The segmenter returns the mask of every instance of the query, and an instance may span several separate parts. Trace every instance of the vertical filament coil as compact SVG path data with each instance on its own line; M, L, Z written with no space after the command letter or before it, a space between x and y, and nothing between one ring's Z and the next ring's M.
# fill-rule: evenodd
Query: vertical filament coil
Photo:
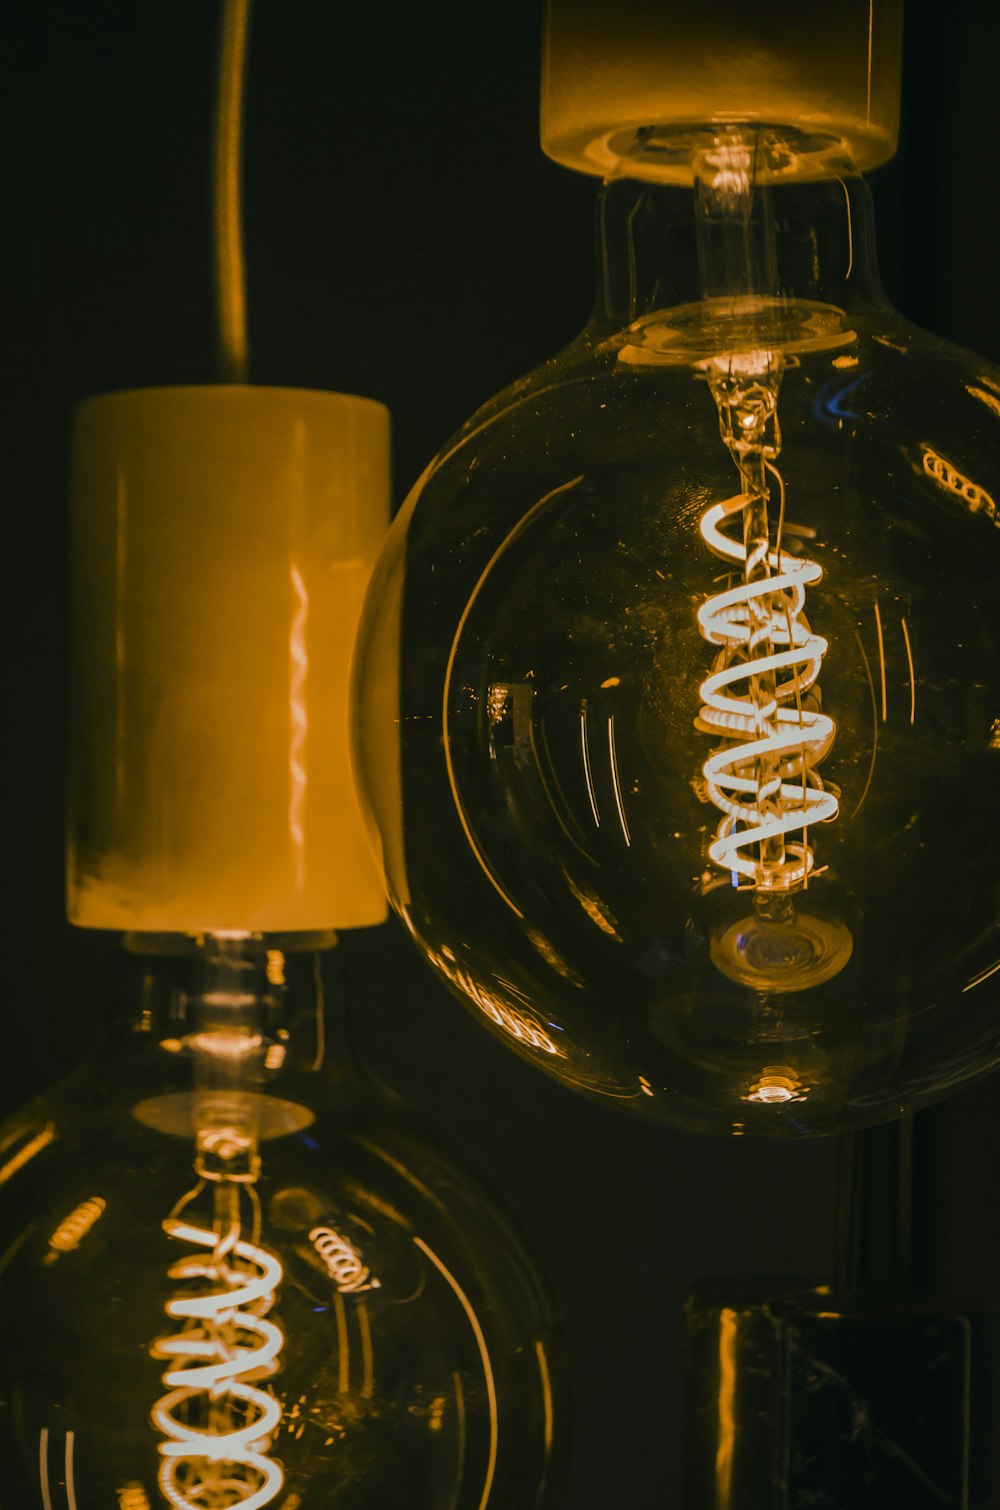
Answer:
M172 1361L163 1378L170 1391L152 1408L153 1423L168 1440L160 1444L159 1488L175 1510L203 1510L208 1504L225 1503L243 1510L262 1510L276 1498L285 1480L281 1465L268 1455L272 1437L282 1417L281 1405L270 1392L257 1387L257 1382L271 1375L285 1339L279 1327L265 1318L283 1274L281 1263L263 1249L239 1237L237 1228L223 1236L172 1217L163 1224L168 1235L208 1251L176 1261L168 1271L170 1279L199 1285L199 1292L179 1296L166 1303L167 1314L184 1322L181 1332L153 1343L152 1356Z
M698 611L699 630L708 642L721 647L711 673L699 687L702 704L695 727L728 741L709 756L702 769L709 799L724 813L708 852L712 862L753 883L784 892L804 883L815 862L804 832L811 825L837 816L839 802L815 770L833 744L834 721L808 703L829 643L813 632L803 612L806 587L821 580L819 563L775 549L766 550L767 575L750 579L747 547L723 528L727 521L742 517L753 500L745 492L710 507L701 519L701 537L715 554L744 568L744 581L709 598ZM784 845L784 858L765 874L754 847L798 831L803 839ZM762 758L773 762L776 772L772 791L763 793L757 775ZM774 678L774 691L764 705L754 694L754 681L766 675Z

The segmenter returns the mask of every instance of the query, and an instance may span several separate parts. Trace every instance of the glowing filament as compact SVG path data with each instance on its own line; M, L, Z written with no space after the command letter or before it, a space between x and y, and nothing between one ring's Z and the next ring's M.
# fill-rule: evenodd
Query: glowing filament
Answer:
M168 1301L166 1314L183 1322L182 1331L153 1343L152 1356L171 1360L163 1381L171 1390L153 1407L152 1420L168 1440L160 1444L162 1460L157 1483L174 1510L201 1510L209 1503L224 1503L240 1510L261 1510L276 1498L285 1480L281 1465L269 1456L271 1440L282 1418L282 1409L274 1395L256 1385L273 1373L285 1339L279 1327L265 1318L282 1278L282 1265L273 1255L232 1233L223 1239L213 1232L173 1218L163 1224L168 1235L208 1250L206 1254L181 1259L168 1270L169 1277L198 1289Z
M720 648L712 672L699 687L703 705L695 726L726 741L710 755L702 768L708 796L724 815L708 850L712 862L754 883L785 891L804 882L815 861L804 831L812 824L835 817L840 804L815 771L833 743L835 726L808 695L817 680L829 643L811 630L803 611L806 587L819 581L823 571L817 563L776 549L765 552L770 575L752 574L746 545L723 527L728 521L741 518L753 501L745 492L709 508L701 522L701 535L714 554L743 566L745 581L710 598L697 613L702 635ZM783 858L763 870L756 846L801 831L802 840L783 844ZM760 781L761 768L774 771L766 792ZM769 689L765 699L759 693L762 684Z
M144 1488L140 1483L133 1481L123 1485L118 1491L119 1510L150 1510L149 1501Z
M106 1209L106 1203L102 1197L94 1197L78 1205L59 1225L49 1240L49 1246L53 1253L48 1256L50 1258L59 1253L69 1253L75 1249L99 1219Z
M331 1228L321 1226L312 1229L309 1234L310 1241L341 1293L356 1293L381 1287L380 1281L372 1276L358 1251L348 1239Z
M759 1078L750 1088L744 1099L765 1104L804 1100L808 1092L798 1078L793 1068L781 1065L764 1067Z

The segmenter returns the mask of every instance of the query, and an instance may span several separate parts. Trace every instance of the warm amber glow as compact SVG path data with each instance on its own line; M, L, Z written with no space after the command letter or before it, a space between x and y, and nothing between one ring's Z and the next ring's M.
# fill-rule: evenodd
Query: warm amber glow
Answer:
M8 1155L0 1165L0 1185L4 1184L54 1140L56 1135L54 1124L49 1124L14 1153ZM7 1144L0 1151L5 1152Z
M383 892L357 806L347 738L349 666L362 600L388 519L388 421L382 406L347 395L233 386L140 390L89 400L78 414L74 443L73 510L73 709L68 884L70 918L82 926L158 932L305 931L376 924L386 916Z
M735 1434L735 1387L736 1379L735 1356L736 1332L736 1313L730 1309L721 1309L719 1321L719 1381L718 1404L718 1443L716 1453L716 1503L719 1510L727 1510L730 1505Z
M766 6L725 1L701 8L683 0L616 0L547 0L542 72L541 134L544 151L567 166L606 177L623 175L690 183L692 156L684 151L699 124L756 121L783 129L788 145L770 169L775 176L804 177L835 174L846 159L864 170L890 158L895 150L899 113L902 0L844 0L824 13L819 27L815 8L801 0L771 0Z
M776 403L781 368L769 352L753 352L739 358L717 358L711 376L724 439L745 484L738 495L709 507L701 521L701 535L714 554L740 568L741 582L709 598L697 612L704 639L720 647L712 672L702 684L698 728L722 741L702 766L707 796L724 814L708 852L713 863L759 887L787 892L805 883L815 860L805 832L813 824L836 817L838 798L825 788L816 768L833 744L834 721L808 703L829 644L812 630L804 613L806 590L823 577L818 563L780 549L785 519L785 487L775 461L781 448ZM777 484L779 502L776 521L770 516L770 478Z
M223 374L228 381L246 382L248 355L246 312L246 280L242 217L242 147L246 60L248 40L250 0L227 0L222 9L223 20L218 71L214 149L213 197L219 349Z
M551 1449L553 1433L554 1416L550 1373L545 1349L543 1341L539 1338L535 1342L535 1350L543 1396L544 1424L544 1444L547 1454Z
M509 1037L525 1046L559 1058L565 1057L564 1053L527 1009L529 1005L525 999L525 1010L520 1010L499 996L488 992L477 983L469 973L441 956L435 956L434 961L451 982L467 995L490 1021ZM516 989L507 982L502 982L512 992Z
M922 454L922 465L924 473L935 481L946 491L953 494L967 506L970 512L983 514L993 522L1000 523L1000 512L992 495L966 476L931 447L924 447Z
M997 973L1000 969L1000 960L997 960L975 975L963 986L963 994L968 991L980 985Z
M299 568L293 563L289 571L296 607L289 634L289 706L290 728L289 759L289 834L295 857L296 888L301 892L305 881L305 843L304 812L308 780L307 742L309 726L306 686L309 666L307 634L309 595Z
M490 1441L482 1494L477 1510L485 1510L489 1500L496 1466L498 1438L498 1412L495 1380L485 1337L477 1315L467 1295L455 1277L442 1261L421 1238L414 1236L413 1242L432 1262L453 1290L465 1313L475 1336L484 1373L490 1417Z
M215 1058L240 1062L258 1053L263 1043L262 1036L237 1030L229 1032L220 1030L189 1035L186 1041L187 1046L197 1053L207 1054ZM248 1001L253 1002L252 996Z
M106 1203L103 1198L95 1197L81 1203L61 1222L49 1239L49 1246L52 1251L48 1258L73 1251L87 1235L105 1211Z
M340 1293L357 1293L381 1287L380 1281L372 1276L361 1255L348 1238L328 1227L314 1227L309 1234L309 1238Z
M76 1433L72 1430L66 1430L64 1438L62 1461L56 1470L55 1483L60 1485L64 1494L66 1510L79 1510L76 1496L74 1458ZM39 1436L39 1478L43 1510L55 1510L50 1484L49 1446L50 1442L50 1431L47 1427L41 1429Z
M125 1483L117 1492L118 1502L118 1510L151 1510L150 1504L144 1488L140 1483L136 1482Z
M807 1094L807 1089L803 1086L794 1069L788 1066L779 1065L765 1067L757 1081L752 1084L744 1100L765 1104L781 1104L794 1100L802 1100Z
M160 1490L175 1510L198 1510L224 1493L222 1502L243 1510L261 1510L275 1500L285 1480L281 1465L270 1456L270 1444L283 1415L280 1404L270 1392L259 1388L259 1381L272 1373L285 1340L279 1326L265 1318L283 1276L279 1259L231 1231L222 1236L173 1217L163 1224L167 1235L205 1250L205 1255L181 1259L168 1270L170 1278L189 1288L166 1304L167 1315L183 1323L180 1333L156 1340L151 1349L153 1357L171 1360L163 1381L171 1390L153 1407L152 1421L168 1440L161 1444Z

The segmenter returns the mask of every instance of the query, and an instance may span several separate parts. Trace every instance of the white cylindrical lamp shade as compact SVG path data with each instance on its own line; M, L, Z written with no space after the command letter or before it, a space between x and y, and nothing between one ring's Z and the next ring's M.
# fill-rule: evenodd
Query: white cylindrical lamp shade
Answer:
M896 149L899 115L903 0L843 0L835 7L818 8L798 0L717 0L709 6L680 0L547 0L542 64L541 137L545 153L567 166L605 177L621 175L680 183L692 181L692 160L684 151L684 135L705 126L750 123L786 132L788 143L773 174L790 178L832 175L847 164L863 172L890 158Z
M348 671L363 595L387 525L389 504L389 416L373 401L337 393L230 385L134 390L86 400L75 417L72 474L71 752L67 890L69 920L84 927L160 932L279 932L345 928L380 922L386 914L382 886L360 820L349 760Z

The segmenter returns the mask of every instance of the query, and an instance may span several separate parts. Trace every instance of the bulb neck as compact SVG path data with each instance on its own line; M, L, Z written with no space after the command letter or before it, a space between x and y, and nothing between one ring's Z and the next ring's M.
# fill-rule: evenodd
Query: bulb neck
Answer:
M694 364L729 353L765 349L785 357L850 341L851 317L889 308L879 278L870 192L860 176L787 183L763 182L757 170L762 149L757 134L743 127L721 128L699 152L693 189L622 178L606 184L599 197L596 216L597 296L589 337L600 340L626 335L626 359L639 364Z
M115 1042L134 1062L142 1079L172 1080L210 1098L251 1094L313 1100L365 1082L351 1043L348 994L335 932L320 933L179 935L125 934L115 990Z

